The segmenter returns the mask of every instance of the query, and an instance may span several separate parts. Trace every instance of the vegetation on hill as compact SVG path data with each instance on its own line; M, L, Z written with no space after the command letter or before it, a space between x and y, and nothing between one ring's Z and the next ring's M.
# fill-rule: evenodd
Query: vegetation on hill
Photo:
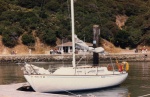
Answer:
M128 47L135 48L140 44L145 45L150 45L150 0L75 0L75 23L76 33L80 39L84 39L88 42L92 42L92 28L94 24L100 25L101 33L101 37L111 42L117 46L124 48ZM54 46L56 43L57 38L63 39L67 40L70 39L71 32L70 21L70 0L13 0L0 0L0 35L2 35L2 41L4 45L11 48L17 46L19 37L22 37L22 42L26 45L30 46L35 44L36 40L37 39L33 37L39 37L42 42L46 44ZM124 16L128 17L127 21L126 21L124 26L120 29L116 23L116 16Z

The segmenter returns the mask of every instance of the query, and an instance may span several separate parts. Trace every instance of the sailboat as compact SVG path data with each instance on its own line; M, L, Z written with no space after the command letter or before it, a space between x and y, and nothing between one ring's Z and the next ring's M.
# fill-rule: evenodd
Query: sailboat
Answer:
M110 87L115 86L120 84L127 78L128 74L125 70L117 71L119 70L110 70L106 67L98 66L87 66L89 65L83 66L76 66L75 53L75 42L77 45L81 45L88 50L91 51L98 53L103 53L104 51L105 50L101 47L96 48L96 49L86 46L83 41L80 40L76 41L74 37L76 37L74 31L74 0L71 0L71 10L72 28L72 66L70 67L61 67L53 72L49 72L51 71L45 69L31 64L25 63L24 67L23 68L24 76L25 78L31 86L36 92L55 92L74 91L87 90L92 89L96 89ZM123 62L126 63L128 62Z

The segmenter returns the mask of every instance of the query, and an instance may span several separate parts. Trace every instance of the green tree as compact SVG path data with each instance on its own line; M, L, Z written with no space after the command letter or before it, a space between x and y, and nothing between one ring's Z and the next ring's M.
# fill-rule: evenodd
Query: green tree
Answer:
M2 35L2 34L5 30L5 28L1 26L0 27L0 35Z
M136 15L139 14L139 8L140 8L137 4L128 2L129 3L127 3L124 5L128 7L125 7L125 14L128 16Z
M110 32L112 31L107 28L103 27L101 30L101 37L111 42L112 42L114 41L114 37L112 32Z
M58 0L53 0L49 1L48 3L46 3L45 7L50 11L54 11L54 12L58 11L59 7L60 9L60 4L56 1Z
M0 14L8 9L9 7L7 3L3 1L0 1Z
M42 4L43 0L35 0L37 1L33 0L16 0L18 1L17 4L23 7L30 8L32 8L36 6L41 6L41 2Z
M140 42L141 42L142 32L139 30L134 29L130 29L129 32L130 35L128 39L129 39L129 45L132 49L133 48L137 47Z
M87 42L91 42L92 44L93 40L93 27L92 29L93 25L90 25L85 27L80 31L82 32L78 33L77 32L78 37L82 40L86 39L84 40Z
M120 46L122 48L128 47L129 45L129 36L130 36L128 32L125 30L120 30L115 36L115 44L116 46Z
M9 30L5 30L2 34L3 38L2 36L2 41L4 45L11 48L17 45L18 43L18 38L15 31L14 33L10 28Z
M25 13L24 13L21 15L22 17L20 21L20 26L24 29L34 29L32 30L36 29L36 26L37 28L40 22L40 18L36 16L37 15L33 12L27 12Z
M35 38L30 34L24 34L21 39L23 44L27 45L28 46L33 46L35 43Z
M41 38L42 36L42 41L47 44L53 46L57 45L56 44L56 36L54 32L52 31L54 30L45 30L47 31L43 32Z
M149 34L146 38L146 45L150 46L150 36Z

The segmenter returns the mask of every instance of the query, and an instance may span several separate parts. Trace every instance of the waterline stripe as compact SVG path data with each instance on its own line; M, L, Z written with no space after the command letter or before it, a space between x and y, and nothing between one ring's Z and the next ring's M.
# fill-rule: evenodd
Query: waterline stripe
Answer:
M140 97L145 97L150 95L150 94L145 94L147 95L137 96Z

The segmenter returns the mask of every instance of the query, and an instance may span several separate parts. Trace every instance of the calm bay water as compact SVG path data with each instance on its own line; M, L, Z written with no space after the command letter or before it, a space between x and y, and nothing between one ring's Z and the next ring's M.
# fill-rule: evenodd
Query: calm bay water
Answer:
M80 92L76 92L73 94L80 95L82 96L80 97L139 97L148 97L148 94L150 97L150 62L129 62L130 66L129 75L125 82L123 82L120 86L111 88L96 90ZM5 84L18 83L22 82L26 82L26 80L24 79L22 71L20 66L14 63L10 64L11 63L3 64L1 62L0 67L0 85ZM44 66L46 68L50 67L49 66L49 64L54 64L52 63L48 63L45 62L41 63L35 63L40 66ZM58 65L59 64L55 64L55 66L50 66L53 67L57 67ZM70 95L69 92L68 95Z

